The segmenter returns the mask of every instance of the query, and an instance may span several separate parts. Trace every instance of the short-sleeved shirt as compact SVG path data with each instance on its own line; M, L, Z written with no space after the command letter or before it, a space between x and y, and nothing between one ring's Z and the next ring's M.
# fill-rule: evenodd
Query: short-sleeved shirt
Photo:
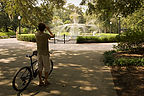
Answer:
M49 44L47 43L49 43L48 40L49 38L50 40L50 35L45 33L41 33L39 32L35 34L36 38L37 46L37 50L39 55L49 55Z

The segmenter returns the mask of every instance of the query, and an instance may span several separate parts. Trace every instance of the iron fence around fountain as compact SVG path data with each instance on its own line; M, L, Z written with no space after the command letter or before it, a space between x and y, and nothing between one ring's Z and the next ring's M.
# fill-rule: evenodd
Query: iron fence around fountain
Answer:
M71 44L75 44L76 42L76 40L77 36L66 36L65 34L61 36L56 36L53 38L51 38L50 42L49 40L50 43L59 44L66 44L64 43Z

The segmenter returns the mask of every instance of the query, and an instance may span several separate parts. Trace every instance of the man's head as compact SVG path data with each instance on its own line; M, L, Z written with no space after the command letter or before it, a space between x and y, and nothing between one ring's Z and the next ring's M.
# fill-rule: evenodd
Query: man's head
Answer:
M39 23L38 28L40 31L44 31L46 27L47 26L43 23Z

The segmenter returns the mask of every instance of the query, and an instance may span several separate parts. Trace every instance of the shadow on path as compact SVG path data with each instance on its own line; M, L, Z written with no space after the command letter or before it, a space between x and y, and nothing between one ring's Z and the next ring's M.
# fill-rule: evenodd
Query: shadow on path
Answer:
M50 78L51 85L47 87L40 87L36 84L38 84L38 80L37 79L33 81L25 91L21 93L22 95L23 96L116 96L116 93L113 87L113 79L110 72L110 69L103 64L102 60L102 56L103 52L99 51L54 51L52 58L53 58L54 64L54 70ZM16 49L1 49L0 52L1 56L0 63L0 87L0 96L15 96L16 94L20 96L21 95L16 92L15 92L11 86L12 77L16 71L17 70L22 67L28 65L29 60L25 58L26 53L27 54L32 52L26 50L20 49L14 50ZM9 92L6 91L9 90Z
M12 87L11 83L14 75L17 70L24 66L28 66L29 62L28 58L25 57L26 54L30 54L33 52L31 51L35 49L35 44L31 43L24 42L18 41L14 41L10 42L11 38L8 42L7 40L1 40L0 45L0 96L52 96L117 96L115 91L114 88L113 79L111 75L110 68L104 65L102 60L104 51L97 51L93 50L93 51L86 50L73 51L54 51L52 58L54 62L54 69L50 77L49 76L49 80L52 84L47 87L39 87L38 84L38 78L37 78L31 82L31 83L26 90L20 93L16 92ZM75 45L80 47L77 48L83 48L79 46L81 45ZM85 48L89 48L91 47L87 47ZM51 48L53 49L52 45ZM74 47L73 45L72 48Z

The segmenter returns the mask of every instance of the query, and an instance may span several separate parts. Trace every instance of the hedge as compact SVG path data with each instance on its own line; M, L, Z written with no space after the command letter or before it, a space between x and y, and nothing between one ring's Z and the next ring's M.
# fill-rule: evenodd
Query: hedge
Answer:
M17 34L15 33L17 32L6 32L6 33L9 37Z
M8 35L6 33L0 32L0 37L1 39L8 38Z
M116 35L112 35L108 34L109 35L103 34L95 36L78 36L77 39L77 43L106 43L117 42L116 38L117 34Z
M128 58L125 57L122 57L118 58L114 57L114 55L113 54L117 52L115 51L106 51L104 54L104 61L105 65L110 66L144 66L144 58L138 58L134 57L130 58L126 57Z
M12 36L14 36L15 38L16 33L14 32L0 32L0 37L1 39L8 38Z
M26 41L32 42L36 42L35 34L18 34L17 36L17 40Z

